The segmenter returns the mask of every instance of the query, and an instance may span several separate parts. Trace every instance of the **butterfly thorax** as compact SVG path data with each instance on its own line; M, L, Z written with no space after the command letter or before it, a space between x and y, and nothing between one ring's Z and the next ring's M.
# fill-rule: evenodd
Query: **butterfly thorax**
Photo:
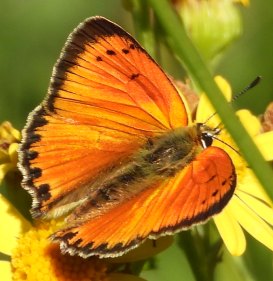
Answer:
M166 177L173 176L182 169L195 158L196 155L200 152L202 148L200 145L201 136L200 131L197 126L192 126L190 127L185 127L177 129L167 133L160 137L156 139L150 140L144 149L142 149L137 157L144 167L145 165L148 171L155 176Z

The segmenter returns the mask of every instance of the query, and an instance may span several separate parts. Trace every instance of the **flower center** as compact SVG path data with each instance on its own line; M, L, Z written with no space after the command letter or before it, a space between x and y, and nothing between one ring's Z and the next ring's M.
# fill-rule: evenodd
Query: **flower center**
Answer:
M84 259L78 256L62 255L57 244L51 244L47 237L56 229L56 223L49 223L45 224L40 224L32 228L18 239L17 247L14 251L12 257L12 262L13 281L39 281L89 281L93 280L100 281L107 281L107 272L106 274L107 267L106 263L96 258Z

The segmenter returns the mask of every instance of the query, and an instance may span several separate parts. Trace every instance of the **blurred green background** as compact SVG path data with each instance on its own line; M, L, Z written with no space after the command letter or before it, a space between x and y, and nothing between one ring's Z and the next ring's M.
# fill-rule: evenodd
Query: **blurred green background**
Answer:
M104 16L118 23L131 33L134 34L132 21L130 13L124 10L120 0L48 0L44 1L30 0L0 0L0 121L9 120L18 128L22 128L29 112L40 103L46 93L53 66L68 35L79 23L87 17L98 15ZM248 94L240 98L237 106L251 109L255 114L261 114L269 102L273 100L273 1L257 1L252 0L249 7L241 9L244 28L244 33L238 40L229 47L217 68L215 74L220 74L228 79L235 93L241 90L259 74L263 77L262 82ZM242 280L240 276L244 276L241 265L245 262L250 270L252 276L245 276L244 280L273 280L272 265L272 253L251 238L248 245L248 249L243 259L239 258L233 258L228 254L224 256L225 263L217 268L218 280ZM150 281L159 280L194 280L184 255L175 245L167 251L161 254L157 259L160 266L158 270L147 270L142 274ZM178 79L182 74L174 70L179 68L171 66L168 70ZM238 266L238 272L233 272L228 265L235 262Z
M126 28L130 33L134 34L132 21L130 13L124 10L120 0L79 0L75 1L69 0L49 0L45 1L29 0L0 0L0 89L1 93L0 106L0 120L11 120L17 128L22 128L28 113L42 100L47 90L53 66L68 35L77 24L87 17L95 15L101 15L111 19ZM229 47L219 64L216 73L224 75L230 82L235 92L240 92L253 78L260 74L263 78L262 83L248 94L239 99L239 106L249 108L256 113L262 113L267 105L273 98L273 1L252 1L248 8L241 8L244 27L244 33L238 40ZM174 72L172 67L169 72L177 78L182 77L179 71Z

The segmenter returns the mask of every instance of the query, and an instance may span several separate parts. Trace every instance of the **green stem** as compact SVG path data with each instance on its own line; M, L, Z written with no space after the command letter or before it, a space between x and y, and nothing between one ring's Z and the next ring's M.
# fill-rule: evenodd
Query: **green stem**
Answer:
M261 183L265 188L272 199L273 197L273 191L272 184L273 172L269 165L264 160L261 154L243 126L235 115L233 110L226 101L220 90L215 83L211 74L191 41L187 35L183 25L178 16L171 7L170 1L164 0L148 0L154 10L157 17L167 35L169 36L168 40L169 44L192 78L194 82L201 90L205 92L228 130L237 144L249 165L254 170L257 177Z
M217 263L217 257L216 259L217 254L215 251L211 251L210 247L206 240L199 236L196 228L192 231L188 231L182 232L179 236L179 244L182 249L187 257L189 263L196 280L201 281L213 281L214 270Z

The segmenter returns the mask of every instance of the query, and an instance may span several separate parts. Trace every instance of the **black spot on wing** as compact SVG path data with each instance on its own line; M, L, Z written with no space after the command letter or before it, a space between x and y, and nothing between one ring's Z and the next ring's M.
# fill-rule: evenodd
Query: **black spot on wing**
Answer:
M107 50L106 53L108 55L116 55L116 52L112 50Z
M213 198L214 197L218 194L218 192L220 191L216 190L212 193Z
M23 180L22 185L34 198L32 208L32 212L35 218L41 215L39 210L41 206L41 200L46 200L48 197L45 186L41 186L41 189L35 185L35 180L42 176L42 170L34 165L35 160L39 155L35 148L36 144L42 139L39 133L40 128L48 124L48 122L45 117L48 113L43 105L38 107L29 115L27 124L24 129L23 134L23 138L19 148L19 168L23 175Z
M64 230L64 234L58 232L49 237L54 241L58 241L62 243L62 249L63 253L68 252L73 255L79 255L85 258L92 256L109 257L113 257L121 254L124 252L134 248L146 240L144 238L138 237L126 244L118 243L114 246L108 247L108 243L104 243L95 248L93 247L94 243L92 242L88 243L84 246L81 246L83 240L81 239L76 240L72 245L70 241L78 232L72 232L72 228Z
M33 147L33 144L40 141L41 137L37 131L37 129L44 126L48 123L44 116L46 115L46 111L45 111L44 107L39 107L34 111L35 112L30 114L28 123L27 124L24 130L23 137L23 139L20 145L19 152L20 157L19 157L21 167L23 167L25 171L27 178L31 178L32 179L41 173L30 168L31 164L30 161L31 161L38 157L38 152L35 151L35 147Z
M102 244L99 246L95 248L92 248L93 244L94 243L90 243L88 244L84 247L78 250L84 254L84 256L89 256L93 254L91 253L95 253L95 255L98 255L102 257L105 255L110 256L114 256L124 252L125 251L129 249L131 249L142 243L145 240L141 238L135 238L135 239L131 241L127 244L125 245L122 243L118 243L110 248L109 248L107 243Z
M25 154L24 155L25 160L29 160L29 151L31 148L32 144L33 144L40 141L41 137L40 135L34 132L29 130L29 132L27 132L26 138L22 144L21 146L21 150L23 150Z
M101 56L97 56L96 59L98 61L102 61L102 60Z
M50 186L47 184L42 184L38 187L37 192L37 198L41 200L39 201L46 201L50 199L51 197L50 190Z
M132 74L130 78L132 80L137 79L135 78L139 77L139 73L135 73L137 74Z
M124 49L123 47L122 51L124 54L128 54L129 52L129 50L128 49Z
M214 176L210 176L212 177L208 179L208 182L212 181L218 176L216 175L212 175Z
M32 168L28 171L31 173L29 173L32 179L35 179L41 177L42 173L42 170L39 168L35 167L33 168Z
M30 150L26 150L25 153L25 160L27 161L34 160L36 157L37 159L38 153L37 151Z
M37 134L35 132L37 128L45 126L48 123L45 117L47 114L45 108L42 106L38 108L34 111L35 112L30 114L29 119L30 120L24 130L24 141L21 146L21 149L25 149L23 150L29 149L32 144L40 140L40 136Z
M74 237L77 233L78 232L69 232L67 231L64 235L60 236L62 237L61 239L67 243L68 241ZM56 239L57 240L59 239L59 235L57 239L57 235L55 234L54 234L53 235L49 237L54 240ZM78 240L79 241L78 243L82 242L80 241L82 240Z

